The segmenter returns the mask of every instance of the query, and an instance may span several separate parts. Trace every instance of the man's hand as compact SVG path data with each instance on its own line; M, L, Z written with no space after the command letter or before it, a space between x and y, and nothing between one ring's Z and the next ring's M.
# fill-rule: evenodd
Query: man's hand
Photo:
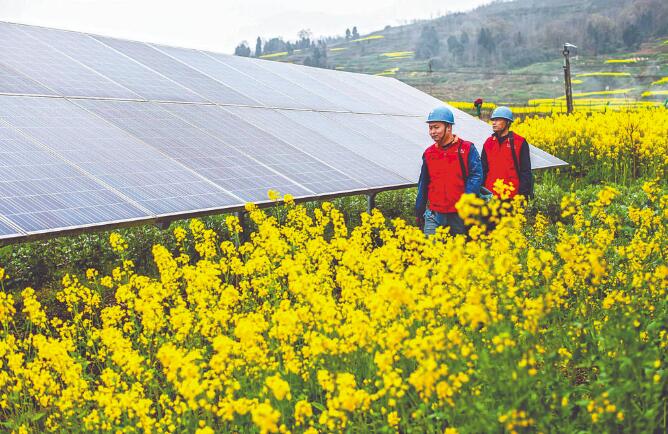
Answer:
M423 217L416 217L416 225L421 229L419 230L423 230L424 228L425 221Z

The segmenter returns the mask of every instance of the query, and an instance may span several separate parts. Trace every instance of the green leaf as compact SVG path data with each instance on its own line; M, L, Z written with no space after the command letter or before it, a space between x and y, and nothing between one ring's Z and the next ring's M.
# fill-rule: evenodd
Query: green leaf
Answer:
M36 422L43 418L46 414L45 412L38 412L31 415L30 414L30 419L32 422Z

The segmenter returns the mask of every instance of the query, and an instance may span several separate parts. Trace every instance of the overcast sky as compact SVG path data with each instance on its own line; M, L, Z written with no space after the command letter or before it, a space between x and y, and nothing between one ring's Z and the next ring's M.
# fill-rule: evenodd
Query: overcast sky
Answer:
M152 42L231 53L239 42L247 40L253 49L258 35L266 39L279 35L287 40L294 40L299 30L310 29L316 37L342 35L347 27L357 26L361 35L381 29L387 24L396 25L415 19L430 18L449 12L469 10L491 0L340 0L318 1L296 0L271 1L267 0L192 0L186 1L164 0L0 0L0 20L53 27Z

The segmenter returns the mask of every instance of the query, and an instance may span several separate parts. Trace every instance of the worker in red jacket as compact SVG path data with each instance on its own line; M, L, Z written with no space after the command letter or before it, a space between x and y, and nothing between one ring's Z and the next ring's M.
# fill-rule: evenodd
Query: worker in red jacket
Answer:
M488 138L484 144L481 157L483 172L483 185L498 197L500 193L494 190L494 185L498 178L511 185L515 188L510 194L510 199L518 194L528 197L533 197L533 180L531 168L529 145L524 138L509 130L514 118L511 110L507 107L497 107L491 115L493 135Z
M455 206L463 194L468 193L476 194L480 191L482 179L482 171L479 154L473 144L454 135L452 131L454 123L454 115L448 107L442 106L435 109L428 115L429 133L434 143L426 149L422 158L423 162L418 185L418 192L416 200L415 212L417 224L422 227L425 234L432 235L438 226L449 227L452 235L468 233L466 227Z

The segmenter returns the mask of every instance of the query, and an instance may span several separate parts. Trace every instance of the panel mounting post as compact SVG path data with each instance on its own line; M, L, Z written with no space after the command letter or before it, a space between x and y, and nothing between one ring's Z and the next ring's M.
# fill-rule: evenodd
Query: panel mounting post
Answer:
M155 226L159 229L161 230L165 230L168 229L172 222L172 220L159 220L155 222Z
M370 214L375 207L376 207L375 200L377 192L374 192L367 195L367 212Z

